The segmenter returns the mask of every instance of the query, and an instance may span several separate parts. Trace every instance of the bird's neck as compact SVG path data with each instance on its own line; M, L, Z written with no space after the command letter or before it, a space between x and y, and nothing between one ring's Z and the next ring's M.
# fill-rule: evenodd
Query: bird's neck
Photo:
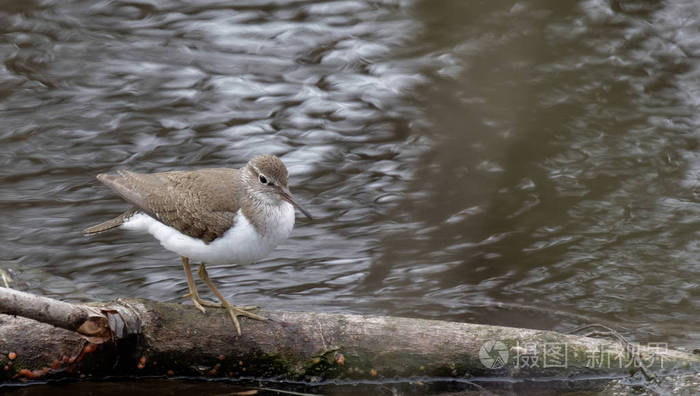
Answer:
M280 223L288 222L289 212L291 207L291 212L293 217L293 209L290 204L285 201L271 202L257 198L253 198L245 201L241 208L241 212L260 235L264 236L276 233L276 229Z

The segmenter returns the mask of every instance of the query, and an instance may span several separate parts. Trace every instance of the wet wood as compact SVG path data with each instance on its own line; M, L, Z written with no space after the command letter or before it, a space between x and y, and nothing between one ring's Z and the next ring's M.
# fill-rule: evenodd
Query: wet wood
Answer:
M334 379L353 380L449 378L467 380L479 377L536 378L582 378L588 376L621 377L629 375L635 364L633 357L612 341L546 331L407 318L302 312L263 311L270 321L241 320L243 334L238 336L228 316L222 310L210 308L205 315L189 305L129 299L85 306L38 298L44 308L53 301L59 309L48 308L40 314L16 307L9 309L3 305L12 299L5 296L0 300L0 329L0 371L3 381L79 376L99 377L121 375L235 377L304 381L312 383ZM700 372L700 357L672 350L652 349L642 352L649 372L691 372ZM107 338L92 339L74 331L79 320L61 320L52 316L74 315L74 309L100 312L106 317L110 333ZM0 289L0 296L12 292L8 289Z

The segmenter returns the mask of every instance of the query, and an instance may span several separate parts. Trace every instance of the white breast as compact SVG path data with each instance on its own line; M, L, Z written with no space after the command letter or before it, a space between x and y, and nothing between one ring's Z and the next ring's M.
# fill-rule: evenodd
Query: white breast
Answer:
M227 231L219 238L208 244L199 239L188 236L171 227L164 224L145 214L137 213L120 226L125 229L149 232L167 249L192 260L209 264L223 264L227 263L246 264L260 260L291 234L295 219L294 207L285 201L279 206L270 207L264 214L267 220L263 227L265 231L264 235L259 234L239 209L235 219L234 226Z

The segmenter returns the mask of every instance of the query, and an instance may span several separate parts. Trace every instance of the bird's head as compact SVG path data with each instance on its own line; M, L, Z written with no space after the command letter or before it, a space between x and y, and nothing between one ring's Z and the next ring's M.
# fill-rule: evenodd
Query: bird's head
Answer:
M283 162L277 157L273 155L266 154L257 156L251 159L247 164L243 171L243 177L250 193L264 202L272 204L278 204L282 201L287 201L302 212L307 218L312 219L311 214L295 201L289 190L287 181L288 173L287 169Z

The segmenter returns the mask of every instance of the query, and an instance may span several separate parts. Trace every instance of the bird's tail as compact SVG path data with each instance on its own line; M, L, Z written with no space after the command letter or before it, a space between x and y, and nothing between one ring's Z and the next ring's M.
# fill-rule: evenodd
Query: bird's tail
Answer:
M114 218L99 224L87 228L83 230L84 235L89 235L101 233L120 226L135 213L136 213L136 209L133 208L125 212Z

